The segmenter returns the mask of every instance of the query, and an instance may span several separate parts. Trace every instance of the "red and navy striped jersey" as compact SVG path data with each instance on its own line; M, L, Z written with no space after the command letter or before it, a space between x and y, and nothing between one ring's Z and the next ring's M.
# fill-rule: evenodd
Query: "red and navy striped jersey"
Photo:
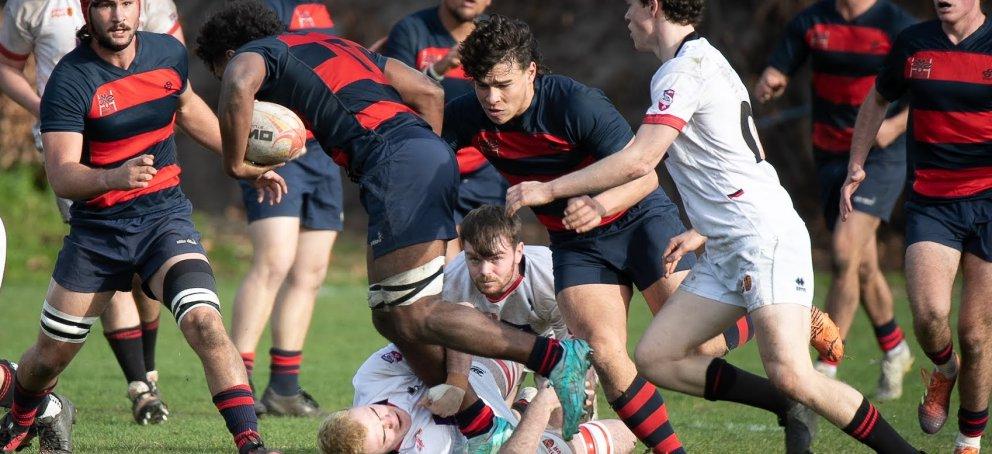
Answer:
M383 73L386 58L345 39L318 33L289 33L253 41L238 49L237 53L252 52L262 56L266 66L266 76L256 98L286 106L298 114L326 152L354 178L360 176L366 158L382 150L391 134L406 126L430 128L428 124L403 102L398 92L388 84Z
M878 77L876 89L886 100L893 100L908 94L910 109L907 148L912 171L912 199L923 202L984 198L992 197L992 22L987 18L982 26L959 44L952 44L937 21L926 22L909 28L899 36Z
M321 1L293 0L265 0L265 4L277 14L282 22L286 25L288 31L301 31L305 30L329 34L335 34L335 25L330 13L325 4Z
M188 72L188 59L185 47L172 36L137 31L137 54L129 68L124 69L111 65L99 57L89 45L79 45L62 59L54 70L41 102L41 132L76 132L84 135L81 163L94 168L114 168L131 158L143 154L154 155L154 166L159 170L148 187L129 190L113 190L72 206L73 218L92 218L99 219L133 217L173 208L186 200L179 187L181 171L177 161L174 137L175 117L180 95L187 88Z
M489 120L475 95L471 94L460 97L446 106L443 134L446 141L454 148L475 145L511 185L526 181L549 181L587 166L623 149L634 136L629 125L603 93L564 76L548 75L536 77L534 97L530 107L520 116L503 125L498 125ZM532 208L539 220L552 232L565 232L562 220L567 203L565 199ZM620 213L603 219L602 225L610 223L625 213ZM660 189L648 197L668 197Z
M917 22L906 11L886 0L878 0L872 7L851 21L845 20L837 10L835 0L822 0L801 12L788 24L786 34L770 58L769 65L790 76L794 74L809 56L812 62L813 128L813 149L819 157L846 156L849 152L858 109L873 86L875 78L900 31ZM898 105L889 110L889 117L897 114L903 106Z
M443 59L458 43L441 22L438 7L431 7L412 14L399 21L391 30L382 50L383 55L396 59L423 72L428 66ZM445 95L445 101L449 102L463 95L474 92L470 79L465 74L461 66L448 70L441 82ZM467 147L458 150L456 154L461 174L466 175L477 171L488 164L483 155L473 147Z

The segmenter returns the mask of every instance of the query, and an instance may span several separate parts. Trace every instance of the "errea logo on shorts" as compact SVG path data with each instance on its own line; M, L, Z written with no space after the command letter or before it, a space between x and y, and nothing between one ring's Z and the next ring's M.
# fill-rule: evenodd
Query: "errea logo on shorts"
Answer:
M180 244L179 245L183 244L196 245L197 243L195 240L191 239L179 239L181 240L176 240L176 244Z
M795 281L796 285L796 291L802 292L806 292L805 284L805 280L801 277L797 277Z
M876 202L877 197L872 197L870 198L862 196L854 196L853 200L858 203L867 206L873 206Z

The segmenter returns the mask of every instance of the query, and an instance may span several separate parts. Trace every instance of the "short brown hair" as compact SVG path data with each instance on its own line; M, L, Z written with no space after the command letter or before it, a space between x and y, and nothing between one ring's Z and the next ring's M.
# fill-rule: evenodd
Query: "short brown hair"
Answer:
M486 19L478 21L474 30L460 46L460 60L466 75L474 79L482 79L497 65L503 63L516 63L521 70L527 68L532 62L536 64L540 74L546 73L538 43L528 24L521 20L493 13Z
M702 20L703 13L705 4L705 0L657 0L666 18L671 22L681 25L698 25ZM652 0L640 0L643 6L648 6Z
M341 410L331 414L322 422L318 431L318 438L317 443L320 452L324 454L362 454L367 431L365 426L349 417L346 410Z
M511 242L511 248L520 242L521 221L516 215L508 216L505 211L504 207L492 205L484 205L469 212L461 222L461 240L470 244L480 257L491 257L496 255L500 246L503 237L507 237Z

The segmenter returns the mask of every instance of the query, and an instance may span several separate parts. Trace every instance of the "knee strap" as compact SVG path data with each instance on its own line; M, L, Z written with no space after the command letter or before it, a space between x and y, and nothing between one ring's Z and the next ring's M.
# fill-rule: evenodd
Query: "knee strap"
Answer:
M41 317L41 326L42 332L56 341L79 344L84 342L98 317L83 317L70 315L60 311L51 306L46 300L43 306Z
M369 287L369 305L372 310L412 304L423 298L441 294L443 287L444 256L440 256L427 263L418 267L390 277Z
M220 312L220 302L216 292L216 284L212 269L206 261L199 259L186 259L175 264L167 271L163 284L163 302L173 314L178 324L181 324L183 318L192 310L198 307L206 306Z

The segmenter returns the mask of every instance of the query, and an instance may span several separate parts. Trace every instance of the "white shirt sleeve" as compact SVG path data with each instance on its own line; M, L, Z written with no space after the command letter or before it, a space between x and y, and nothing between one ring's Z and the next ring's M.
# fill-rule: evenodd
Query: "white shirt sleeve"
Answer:
M34 48L34 36L32 32L33 27L28 22L28 17L32 15L32 11L20 1L7 1L3 11L3 21L0 25L0 54L11 60L20 61L26 60Z
M142 0L142 5L141 30L151 32L165 34L173 34L179 27L178 12L175 4L173 0Z
M663 67L653 78L651 84L651 92L652 102L643 119L643 124L660 124L670 126L681 132L694 114L700 107L705 88L702 80L696 74L678 69L673 70Z

